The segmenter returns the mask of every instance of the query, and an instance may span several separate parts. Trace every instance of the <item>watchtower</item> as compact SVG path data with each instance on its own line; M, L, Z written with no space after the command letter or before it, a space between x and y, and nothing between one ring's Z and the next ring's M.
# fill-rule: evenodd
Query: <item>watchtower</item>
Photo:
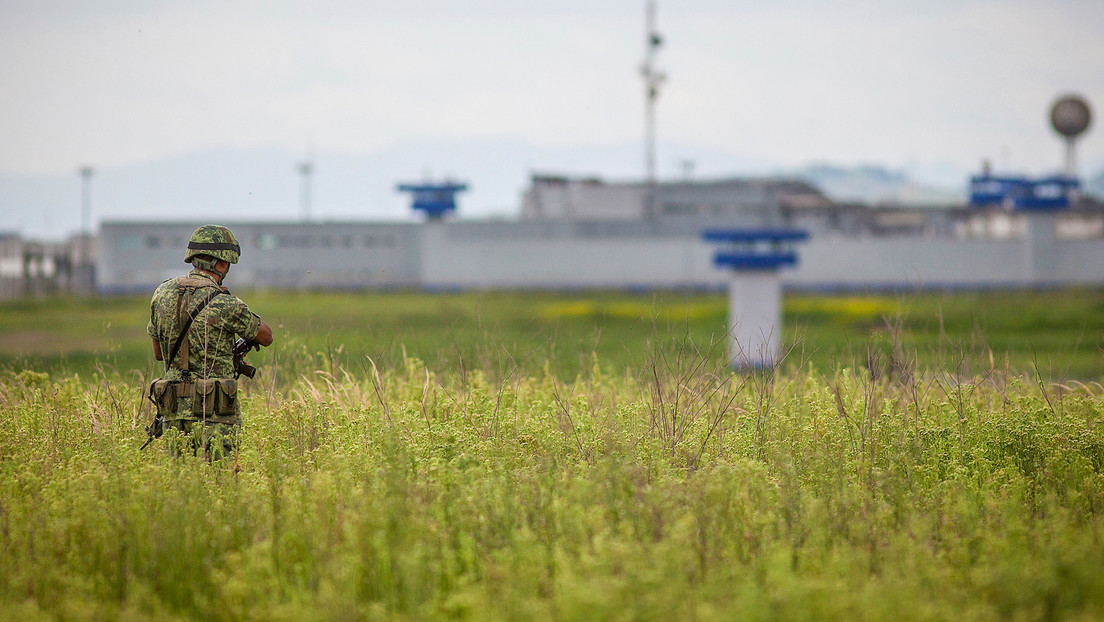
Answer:
M761 369L772 369L780 354L780 338L782 326L780 269L797 265L796 243L808 240L808 234L805 230L782 228L765 228L761 229L708 229L703 232L703 240L720 245L714 256L714 265L732 271L729 286L729 363L736 370Z
M445 215L456 211L456 193L468 190L468 184L448 181L440 183L402 183L397 186L397 190L401 192L411 192L413 196L412 209L424 212L428 221L441 221Z

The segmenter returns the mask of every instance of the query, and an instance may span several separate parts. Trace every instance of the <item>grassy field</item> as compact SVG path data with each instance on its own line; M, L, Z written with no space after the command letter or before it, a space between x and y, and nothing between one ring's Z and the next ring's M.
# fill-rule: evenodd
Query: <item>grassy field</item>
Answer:
M373 359L378 365L392 365L405 355L417 357L439 373L466 367L534 372L547 366L567 379L590 367L592 355L613 369L641 366L654 340L684 339L709 352L718 361L724 357L727 304L724 295L653 293L649 294L447 293L268 293L243 294L253 309L273 325L282 345L269 353L255 354L257 361L279 369L283 380L308 370L298 368L302 356L323 359L328 365L362 373ZM903 352L925 367L971 373L994 369L1031 373L1053 380L1099 380L1104 374L1101 337L1104 330L1104 291L1066 290L1057 292L1004 292L878 296L786 296L784 307L785 369L809 365L824 372ZM144 327L148 319L148 297L0 302L0 367L59 373L88 373L104 367L153 373L155 369Z
M241 452L220 464L171 456L168 436L139 453L150 411L141 391L155 371L144 328L148 313L144 297L0 304L0 619L282 619L819 620L1096 620L1104 618L1104 369L1100 362L1104 294L1096 291L908 296L788 296L785 307L787 357L774 374L732 374L723 355L725 304L720 294L245 294L252 307L276 327L277 346L251 357L262 373L246 383Z

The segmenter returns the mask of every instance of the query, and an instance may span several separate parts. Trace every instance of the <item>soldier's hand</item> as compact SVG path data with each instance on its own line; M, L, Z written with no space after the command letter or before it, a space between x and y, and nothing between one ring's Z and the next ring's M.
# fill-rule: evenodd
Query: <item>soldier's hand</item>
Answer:
M254 341L260 345L266 347L272 344L274 340L272 330L270 326L266 322L262 321L257 334L254 338Z

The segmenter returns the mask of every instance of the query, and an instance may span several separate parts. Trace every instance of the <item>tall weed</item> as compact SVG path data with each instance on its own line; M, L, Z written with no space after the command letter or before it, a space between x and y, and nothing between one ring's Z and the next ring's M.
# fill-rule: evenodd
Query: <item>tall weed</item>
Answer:
M139 454L148 412L137 377L107 367L90 377L5 372L0 377L0 607L8 617L236 619L660 619L1092 619L1104 615L1104 521L1104 392L1098 383L1054 382L999 367L983 347L925 370L889 322L882 343L852 364L825 374L794 355L773 373L737 374L724 368L715 352L684 337L655 339L634 366L607 366L596 352L572 381L514 351L441 366L398 352L346 367L343 353L289 347L243 387L245 423L239 455L215 464L169 455L164 438Z

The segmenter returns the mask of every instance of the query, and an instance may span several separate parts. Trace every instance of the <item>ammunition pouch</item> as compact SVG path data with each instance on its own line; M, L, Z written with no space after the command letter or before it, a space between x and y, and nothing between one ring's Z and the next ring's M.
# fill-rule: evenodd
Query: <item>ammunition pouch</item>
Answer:
M193 389L192 400L192 415L198 418L219 417L229 417L239 415L237 380L230 378L196 379L192 384Z
M192 382L177 381L161 379L153 381L150 386L149 397L156 407L157 415L167 419L188 418L187 414L195 418L235 417L239 415L238 389L236 380L231 378L196 379ZM177 416L179 398L191 398L191 413L180 413L185 417Z
M159 379L152 382L149 388L149 398L155 404L157 415L161 417L167 417L175 414L177 410L177 398L182 396L179 390L184 383L163 379Z

